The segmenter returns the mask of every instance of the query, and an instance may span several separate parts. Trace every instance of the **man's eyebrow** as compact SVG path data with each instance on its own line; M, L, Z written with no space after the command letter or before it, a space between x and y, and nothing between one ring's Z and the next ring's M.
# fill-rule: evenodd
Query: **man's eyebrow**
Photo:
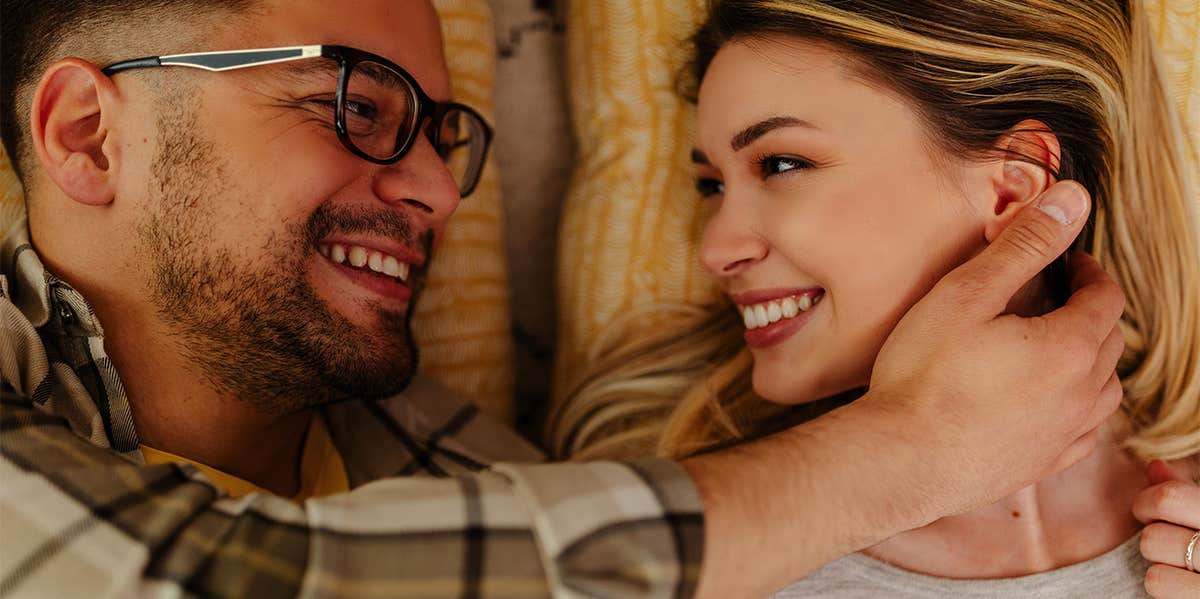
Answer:
M285 72L293 76L299 77L332 76L336 78L339 70L339 66L336 62L325 60L301 60L283 63L279 66L285 67Z
M283 64L289 74L299 77L329 76L337 78L340 67L336 62L325 60L303 60ZM398 74L389 69L376 65L360 63L353 70L354 75L364 75L381 87L406 90L407 86Z
M761 121L746 128L732 138L731 147L734 152L739 151L752 143L759 138L776 129L787 127L800 127L818 129L815 125L807 121L791 116L776 116Z
M407 85L398 73L392 70L384 67L375 63L365 62L367 63L360 63L354 68L353 73L359 73L364 74L377 84L383 87L391 89L407 89Z

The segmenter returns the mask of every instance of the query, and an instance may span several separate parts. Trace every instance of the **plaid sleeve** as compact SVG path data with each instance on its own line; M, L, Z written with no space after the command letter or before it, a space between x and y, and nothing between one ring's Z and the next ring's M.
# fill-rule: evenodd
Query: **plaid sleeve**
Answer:
M691 597L694 593L702 557L703 525L699 498L689 477L675 463L664 460L646 460L629 463L523 465L503 464L495 467L512 481L523 503L529 507L535 532L556 597Z
M700 558L702 520L694 488L677 466L664 461L540 466L505 465L476 475L445 478L396 478L377 481L347 494L308 501L303 507L269 495L226 499L194 469L176 465L138 466L73 434L62 419L43 414L9 391L0 401L0 597L82 596L329 597L683 597L692 594Z

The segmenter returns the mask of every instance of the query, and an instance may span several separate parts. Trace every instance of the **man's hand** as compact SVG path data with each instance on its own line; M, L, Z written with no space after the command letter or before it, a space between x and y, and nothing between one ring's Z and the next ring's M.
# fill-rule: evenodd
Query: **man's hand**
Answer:
M1115 371L1125 344L1117 324L1124 309L1124 294L1094 260L1082 252L1072 255L1072 294L1065 307L1042 317L1000 316L1015 292L1070 246L1088 218L1087 191L1069 180L1046 190L1036 209L1025 209L987 250L950 273L903 318L879 353L871 380L870 402L890 402L887 408L910 441L929 448L928 466L942 469L930 487L932 516L949 515L991 502L1082 459L1094 448L1097 427L1120 405L1122 393Z
M1091 257L1078 252L1071 257L1072 295L1066 306L1043 317L1025 318L1002 314L1013 295L1067 248L1085 224L1090 204L1085 189L1073 182L1061 182L1046 191L1035 209L1025 209L989 248L948 275L903 318L879 354L872 377L869 401L884 404L907 440L928 448L927 465L941 470L924 488L931 500L931 518L963 511L998 499L1081 459L1094 447L1097 427L1119 406L1123 391L1114 370L1125 346L1118 322L1124 308L1124 294Z
M1014 293L1067 249L1083 227L1090 206L1085 190L1075 183L1058 183L1039 199L1038 209L1025 209L988 249L945 277L898 325L876 360L869 392L863 398L814 421L755 442L683 461L699 490L705 508L705 551L697 597L762 597L838 556L867 547L902 531L991 502L1084 457L1094 447L1097 426L1120 404L1121 387L1113 371L1124 346L1117 324L1124 307L1123 294L1092 258L1073 256L1073 294L1065 308L1035 319L1001 315Z

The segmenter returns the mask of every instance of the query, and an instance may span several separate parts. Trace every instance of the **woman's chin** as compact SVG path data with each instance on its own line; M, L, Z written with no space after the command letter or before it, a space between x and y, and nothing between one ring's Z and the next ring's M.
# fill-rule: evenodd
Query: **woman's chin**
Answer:
M818 400L821 396L813 392L814 386L796 378L786 376L781 373L774 373L756 368L753 374L752 383L755 393L762 398L770 402L782 405L799 405Z
M807 377L793 369L789 372L781 372L777 370L755 367L752 376L752 385L756 394L763 399L772 403L789 406L809 404L853 390L865 387L870 377L863 377L861 381L839 383Z

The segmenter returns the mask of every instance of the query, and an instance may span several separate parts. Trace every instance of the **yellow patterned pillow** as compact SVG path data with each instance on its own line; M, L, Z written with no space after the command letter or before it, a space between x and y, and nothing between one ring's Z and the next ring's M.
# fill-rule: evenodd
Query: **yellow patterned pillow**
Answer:
M430 272L427 286L414 318L415 335L421 351L421 370L479 404L484 410L507 421L512 421L513 354L510 330L508 278L505 259L499 178L494 161L490 161L474 194L462 203L451 221ZM492 124L495 54L491 9L488 0L434 0L442 19L447 56L456 99L479 109ZM21 189L7 160L0 149L0 231L6 231L24 212Z
M20 183L15 175L2 147L0 147L0 236L4 235L15 222L24 215L23 192Z
M588 349L609 320L632 307L666 301L702 301L716 292L700 269L693 235L701 226L700 204L695 201L686 149L691 146L691 111L674 93L673 76L687 58L680 43L698 25L706 0L655 0L644 2L571 0L568 25L568 78L573 122L579 145L578 160L562 218L559 263L559 340L554 395L560 399L581 369ZM1195 146L1200 138L1200 0L1147 0L1146 5L1164 50L1166 68Z
M700 270L694 240L703 223L693 191L692 170L686 148L691 146L693 108L677 96L674 76L687 58L685 39L698 25L706 0L657 0L642 2L571 0L567 10L568 79L569 99L577 144L577 161L561 219L558 272L559 338L554 392L560 398L583 365L587 350L606 323L633 306L680 300L700 302L716 293L710 278Z
M500 179L495 159L491 157L477 189L459 207L449 224L414 318L415 336L421 351L421 370L477 403L487 412L511 423L513 416L513 351ZM456 99L479 109L489 123L495 124L493 97L496 67L496 54L492 12L489 0L433 0L441 17L448 63Z

